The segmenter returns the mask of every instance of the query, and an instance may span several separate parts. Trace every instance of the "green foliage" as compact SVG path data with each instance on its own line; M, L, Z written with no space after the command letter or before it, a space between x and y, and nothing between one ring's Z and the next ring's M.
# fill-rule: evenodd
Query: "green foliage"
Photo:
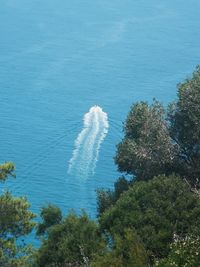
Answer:
M39 267L62 266L79 266L86 265L96 256L97 252L101 253L105 247L105 244L98 229L97 224L89 219L87 215L84 212L80 217L73 213L70 213L67 217L63 219L61 223L52 226L47 230L48 234L47 238L43 239L41 247L40 247L36 256L36 266Z
M181 167L180 171L183 176L190 179L194 184L200 177L200 115L200 68L198 66L191 79L188 79L183 83L178 86L178 101L170 105L168 113L168 118L170 125L170 134L174 141L178 144L180 152L179 156L181 163Z
M30 233L35 225L32 220L36 217L30 210L29 212L30 205L26 199L22 197L14 197L8 192L4 192L0 197L0 266L7 267L26 267L30 266L31 262L31 247L25 245L22 239L22 237ZM12 163L7 163L0 166L0 176L2 181L5 181L8 175L12 175L15 168Z
M51 205L50 204L46 207L43 207L41 211L40 216L42 219L42 223L39 223L37 226L37 235L43 235L49 227L54 226L52 225L59 224L61 222L62 218L62 214L61 210L57 206Z
M115 202L114 195L114 191L110 190L111 189L106 190L102 189L99 189L95 192L97 192L97 208L98 216L99 216L105 211L112 206Z
M115 205L105 212L99 219L102 231L112 236L116 234L123 234L124 229L129 228L136 232L142 240L146 250L151 259L162 258L168 255L169 250L169 246L173 239L173 235L177 234L181 236L185 236L192 231L199 228L200 222L200 202L196 195L192 194L187 185L180 178L173 176L167 177L163 176L159 176L147 182L135 182L133 186L126 192L122 195Z
M141 242L138 237L132 230L128 229L127 229L125 230L124 231L123 236L118 235L114 235L113 242L113 247L111 250L97 258L97 260L92 263L90 267L103 267L107 266L112 267L130 267L128 266L135 267L147 267L147 256L144 248Z
M122 176L115 182L114 186L114 190L110 190L98 189L97 192L97 206L98 216L99 216L106 210L116 203L116 202L119 198L123 192L127 191L129 187L132 183L132 181L129 181Z
M170 266L175 267L199 267L200 259L200 237L198 236L188 236L183 239L179 238L174 241L170 248L170 252L168 257L166 259L159 261L156 262L154 267L166 267Z
M15 240L11 238L6 240L1 238L0 239L0 266L3 267L32 267L33 259L32 254L33 256L33 250L31 246L24 246L26 245L19 246L19 244Z
M134 175L138 179L143 180L147 180L157 175L165 173L166 175L171 173L175 158L176 158L177 150L176 146L173 144L169 134L165 120L165 113L162 106L159 102L155 101L150 107L146 102L137 103L133 105L125 123L124 132L125 130L125 136L121 143L118 146L117 154L114 161L117 163L119 170Z
M23 236L31 232L35 224L31 220L36 217L35 216L32 212L28 210L30 207L30 205L26 199L27 198L21 197L14 197L8 192L7 192L0 196L0 215L1 213L0 222L0 237L5 238L11 237L16 238Z
M169 106L167 115L161 104L156 101L150 106L145 102L137 103L133 105L128 115L124 128L125 135L123 140L118 146L117 154L115 158L119 171L131 174L141 180L148 180L160 174L164 174L168 175L174 173L178 173L192 183L192 186L198 182L200 175L200 103L200 66L196 70L193 74L192 78L187 80L178 86L178 100Z
M11 162L6 162L8 163L0 164L0 181L5 181L9 175L15 177L15 174L12 173L15 171L15 167L13 163Z

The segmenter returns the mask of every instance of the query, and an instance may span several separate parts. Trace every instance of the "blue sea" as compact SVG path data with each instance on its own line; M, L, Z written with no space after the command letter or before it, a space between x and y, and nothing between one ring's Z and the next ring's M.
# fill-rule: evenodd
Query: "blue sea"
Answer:
M0 162L13 161L16 165L17 179L10 178L8 182L1 186L2 190L9 189L16 195L26 195L34 212L38 212L43 205L53 203L61 207L65 215L71 208L79 212L83 207L93 219L96 215L96 188L112 188L115 180L120 176L113 160L117 145L123 136L123 123L132 103L143 100L151 102L154 96L165 105L176 98L176 85L191 75L196 65L200 63L200 0L185 1L179 0L72 0L0 0Z

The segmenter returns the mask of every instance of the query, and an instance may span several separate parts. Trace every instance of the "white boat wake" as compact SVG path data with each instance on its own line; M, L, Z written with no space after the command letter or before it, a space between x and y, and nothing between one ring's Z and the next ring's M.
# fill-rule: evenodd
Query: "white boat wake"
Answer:
M109 126L107 113L103 112L102 108L98 106L94 106L90 108L89 112L84 115L83 123L84 122L82 131L79 134L75 142L75 147L73 151L72 156L69 163L68 173L76 176L82 178L87 178L93 175L95 170L98 158L100 147L106 136L107 135Z

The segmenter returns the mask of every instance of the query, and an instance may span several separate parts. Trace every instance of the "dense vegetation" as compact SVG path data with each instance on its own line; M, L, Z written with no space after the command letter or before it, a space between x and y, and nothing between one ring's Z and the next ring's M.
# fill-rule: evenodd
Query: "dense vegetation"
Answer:
M160 102L154 100L150 106L146 101L133 104L124 125L124 139L118 144L115 160L119 170L123 175L116 182L113 190L97 189L97 206L98 216L97 221L92 221L84 211L79 216L71 211L65 218L58 206L49 205L41 209L40 220L37 224L33 222L35 215L29 210L30 206L25 198L13 197L10 192L5 192L0 195L0 266L5 267L63 267L67 266L116 267L166 267L170 266L179 267L198 267L200 260L200 163L200 70L198 66L191 78L178 85L178 98L165 109ZM37 237L42 241L37 251L26 245L22 238L31 232L35 228ZM8 176L14 176L15 166L11 163L0 164L0 181L4 183Z
M36 217L29 209L30 205L27 200L23 197L13 197L10 192L5 192L0 195L0 267L27 267L32 261L32 250L31 246L27 246L24 242L22 238L25 235L29 234L32 230L35 224L32 220ZM0 165L0 181L5 181L8 175L15 176L13 173L15 169L14 165L10 162Z

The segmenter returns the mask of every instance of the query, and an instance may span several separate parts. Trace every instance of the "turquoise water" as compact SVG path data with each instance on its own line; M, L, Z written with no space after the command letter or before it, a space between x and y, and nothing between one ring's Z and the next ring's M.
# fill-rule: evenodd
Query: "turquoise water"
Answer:
M77 210L84 208L94 217L96 213L96 198L95 189L101 187L110 188L119 175L113 162L116 146L122 136L122 124L132 103L141 100L151 101L154 96L166 104L176 96L176 84L189 75L200 61L200 1L158 0L147 1L137 0L55 0L0 0L0 120L0 161L13 160L17 167L17 180L11 180L5 185L18 195L26 195L32 204L32 209L37 212L41 206L49 202L57 204L66 212L70 208ZM103 113L94 109L90 114L88 129L83 124L83 116L95 105L101 106ZM73 161L72 168L68 165Z

